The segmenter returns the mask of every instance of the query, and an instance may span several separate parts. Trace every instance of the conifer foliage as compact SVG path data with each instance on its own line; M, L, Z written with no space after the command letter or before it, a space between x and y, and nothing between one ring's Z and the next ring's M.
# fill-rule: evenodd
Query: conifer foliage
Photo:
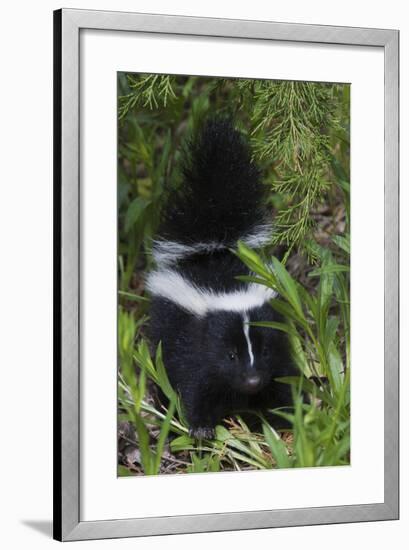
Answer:
M253 126L252 134L255 151L260 159L273 161L275 168L275 174L269 181L272 191L287 198L286 205L278 213L275 219L275 229L274 242L287 245L290 251L294 245L300 245L306 237L310 237L313 221L310 213L324 197L331 183L329 175L330 161L330 133L341 129L336 114L335 96L337 91L337 86L318 83L286 81L257 81L249 86L254 89L254 106L251 118Z

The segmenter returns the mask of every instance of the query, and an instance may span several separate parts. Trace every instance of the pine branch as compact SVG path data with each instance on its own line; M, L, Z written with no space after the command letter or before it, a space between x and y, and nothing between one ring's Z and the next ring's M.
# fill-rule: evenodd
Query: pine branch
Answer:
M175 83L175 77L168 75L127 75L128 83L131 93L119 97L118 102L118 112L120 120L124 118L130 110L137 106L153 110L162 107L166 108L171 101L177 99L174 89Z
M312 233L314 226L311 217L311 211L324 197L330 185L329 174L330 151L329 132L339 130L339 122L335 114L336 103L334 96L337 86L319 83L280 81L255 81L253 89L254 106L251 120L254 151L259 160L274 164L277 176L270 184L272 192L286 196L287 207L278 213L275 220L275 232L273 240L276 244L285 244L288 248L288 255L294 246L300 249L305 241ZM243 81L239 87L248 91L251 81Z

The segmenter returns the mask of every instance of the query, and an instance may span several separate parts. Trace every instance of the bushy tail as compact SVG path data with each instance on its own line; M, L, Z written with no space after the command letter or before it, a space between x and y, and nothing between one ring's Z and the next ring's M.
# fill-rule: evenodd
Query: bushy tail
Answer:
M249 246L257 247L266 243L270 236L270 229L266 226L263 202L263 190L258 169L251 159L251 154L248 144L241 133L235 129L230 120L217 118L207 121L187 145L182 155L182 183L178 191L169 197L168 204L164 211L159 237L154 246L154 254L158 262L174 261L193 254L203 254L235 245L239 239L245 241Z

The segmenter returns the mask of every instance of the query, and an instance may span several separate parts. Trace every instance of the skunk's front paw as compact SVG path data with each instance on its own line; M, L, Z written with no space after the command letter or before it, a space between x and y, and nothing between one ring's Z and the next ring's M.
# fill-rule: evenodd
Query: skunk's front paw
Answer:
M200 439L214 439L215 437L215 429L211 427L191 427L189 430L189 436L193 438Z

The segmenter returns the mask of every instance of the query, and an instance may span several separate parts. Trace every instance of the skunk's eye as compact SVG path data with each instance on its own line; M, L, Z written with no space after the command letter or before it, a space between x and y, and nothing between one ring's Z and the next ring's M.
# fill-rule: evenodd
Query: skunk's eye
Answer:
M228 354L228 358L232 361L234 361L235 360L237 356L235 352L231 351L229 351Z

